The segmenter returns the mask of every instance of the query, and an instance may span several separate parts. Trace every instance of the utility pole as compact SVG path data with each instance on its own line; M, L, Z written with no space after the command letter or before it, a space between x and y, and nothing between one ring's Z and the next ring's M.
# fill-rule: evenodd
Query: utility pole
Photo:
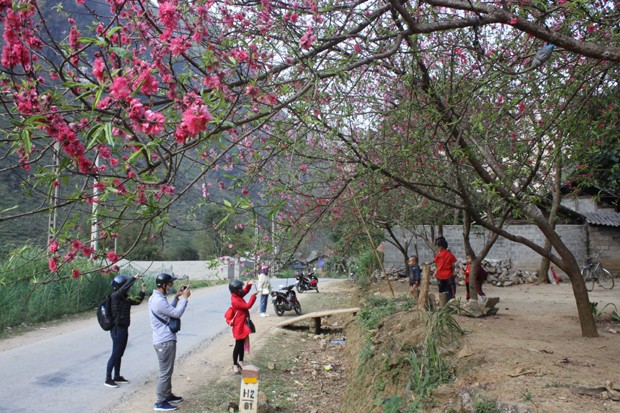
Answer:
M56 233L57 219L58 196L59 194L59 186L54 181L53 186L51 193L50 202L50 209L48 225L48 244L52 241ZM59 173L60 163L59 155L60 147L60 142L55 142L53 147L52 154L54 173L58 180Z
M92 205L91 226L91 246L94 252L98 252L98 237L99 239L98 230L98 199L100 192L96 184L100 181L98 180L99 160L99 156L98 151L95 157L95 166L97 173L95 177L93 188L93 201Z

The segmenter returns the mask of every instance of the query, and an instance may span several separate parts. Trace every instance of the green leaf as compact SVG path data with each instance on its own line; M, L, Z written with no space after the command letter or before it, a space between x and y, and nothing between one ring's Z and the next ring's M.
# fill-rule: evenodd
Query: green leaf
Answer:
M63 86L70 88L75 87L85 88L88 87L97 87L98 85L91 82L81 82L69 81L65 81L64 83L63 81Z
M92 106L93 111L97 106L101 99L102 94L103 92L103 88L99 88L96 93L95 96Z
M110 50L111 51L115 53L118 56L123 59L130 58L131 56L131 54L126 49L118 47L111 47Z
M101 133L101 129L103 128L103 124L96 124L95 126L90 129L87 133L85 137L88 142L87 149L86 148L87 151L91 149L95 146Z
M100 37L95 38L81 37L77 41L83 44L94 44L100 46L104 46L105 44L104 40Z
M30 131L27 129L23 129L21 133L21 139L23 143L25 149L28 154L32 151L32 143Z
M31 117L30 117L25 120L22 125L25 126L34 126L38 124L39 123L38 121L42 119L44 119L47 117L44 115L36 115Z
M114 147L115 145L114 137L112 129L112 123L109 122L104 125L105 137L107 142L110 147Z

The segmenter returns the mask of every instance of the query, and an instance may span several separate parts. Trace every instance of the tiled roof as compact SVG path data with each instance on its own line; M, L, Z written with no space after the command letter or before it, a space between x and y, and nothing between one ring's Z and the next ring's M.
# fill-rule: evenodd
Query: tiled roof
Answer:
M580 212L587 220L588 224L593 225L609 226L616 227L620 227L620 213L612 211L599 211L595 212Z

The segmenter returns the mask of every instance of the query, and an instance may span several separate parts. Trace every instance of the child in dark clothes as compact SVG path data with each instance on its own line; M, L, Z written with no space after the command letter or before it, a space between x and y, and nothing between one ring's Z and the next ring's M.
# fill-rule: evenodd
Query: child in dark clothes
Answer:
M417 256L411 256L408 261L409 266L408 267L408 273L410 289L410 293L412 297L417 299L418 295L418 290L421 280L421 270L418 264L418 260Z

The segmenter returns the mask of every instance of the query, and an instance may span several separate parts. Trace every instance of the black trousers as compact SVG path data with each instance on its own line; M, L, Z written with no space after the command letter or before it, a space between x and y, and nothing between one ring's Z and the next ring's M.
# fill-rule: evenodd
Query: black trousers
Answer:
M121 361L128 343L128 327L118 326L114 326L110 331L113 344L112 349L112 353L107 364L106 379L112 379L112 372L114 368L114 377L120 377Z
M447 296L447 301L448 301L455 297L455 293L456 287L455 279L456 278L452 277L451 278L446 280L438 279L437 278L439 294L440 293L445 292Z
M233 352L233 364L237 366L239 361L243 362L244 358L244 345L245 339L240 339L242 340L235 340L235 344Z

